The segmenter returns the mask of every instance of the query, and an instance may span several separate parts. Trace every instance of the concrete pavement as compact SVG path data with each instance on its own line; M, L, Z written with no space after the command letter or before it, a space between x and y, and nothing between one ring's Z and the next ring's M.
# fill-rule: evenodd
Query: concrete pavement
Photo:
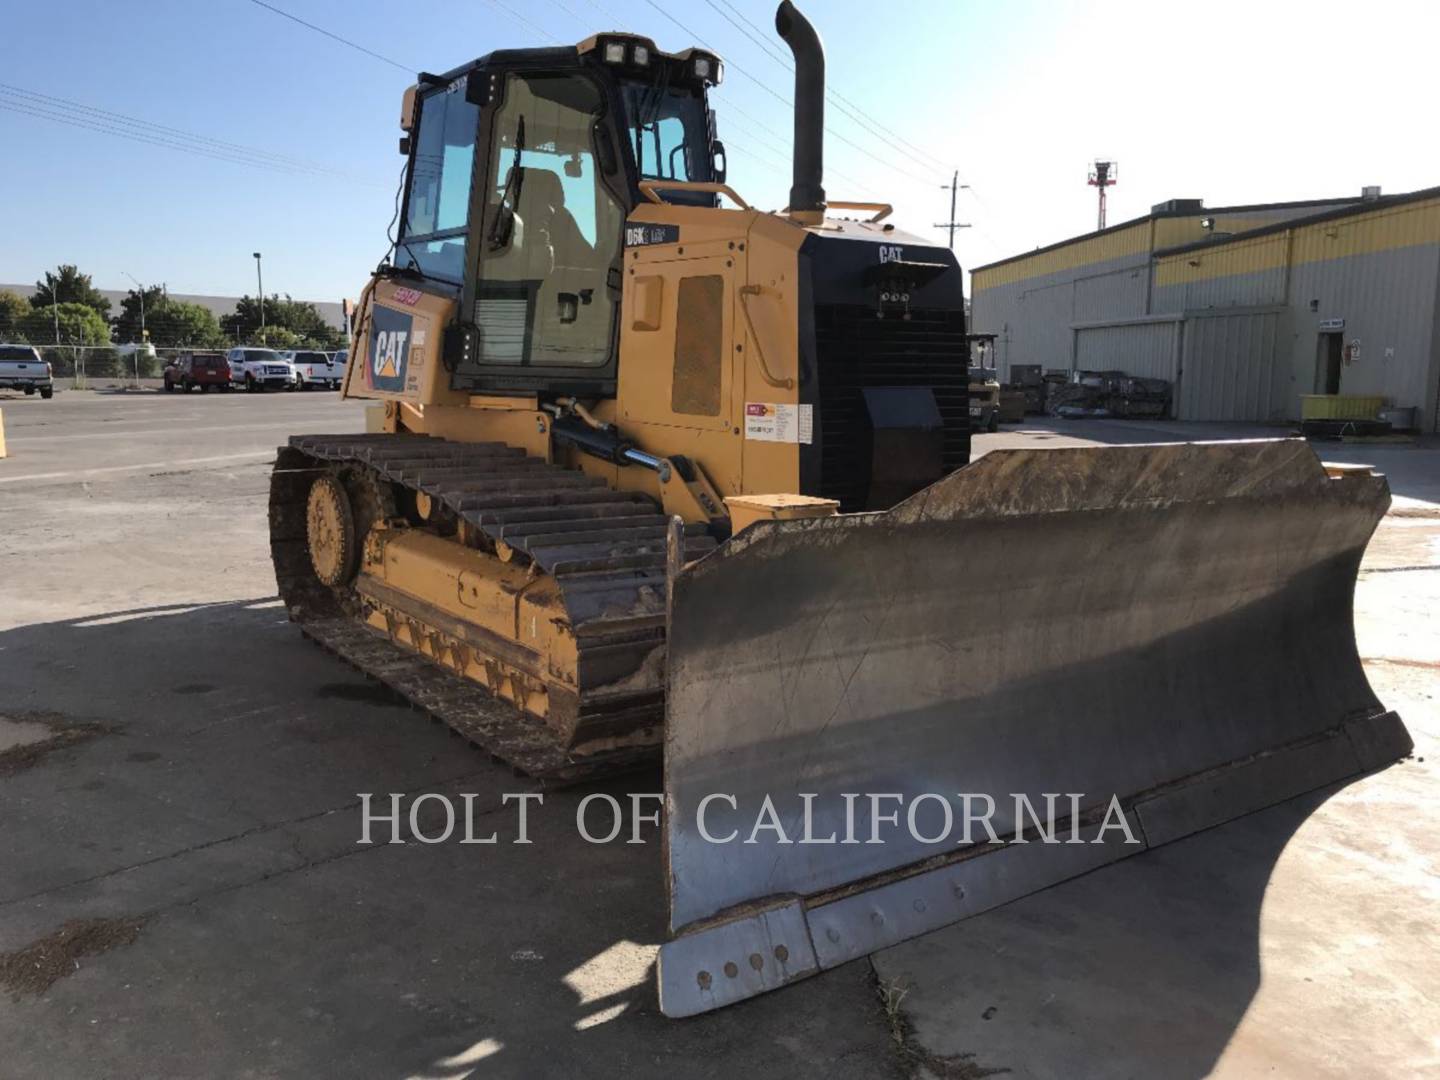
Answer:
M290 432L360 430L360 408L327 395L70 394L2 403L13 456L0 462L0 572L6 581L0 620L0 748L62 729L76 738L0 780L0 954L42 941L69 918L144 919L135 943L88 956L42 995L0 999L4 1076L580 1076L976 1076L1005 1067L1015 1076L1408 1075L1439 1064L1433 802L1440 517L1389 517L1371 548L1357 598L1362 650L1378 693L1404 716L1420 748L1411 763L1211 831L883 953L781 991L689 1022L665 1021L655 1006L651 964L666 927L660 849L652 827L643 846L585 844L573 826L580 793L552 794L530 820L531 845L513 845L514 820L500 796L530 788L303 641L276 604L266 542L265 499L269 454ZM501 844L357 846L358 792L468 793ZM1048 424L977 439L977 452L1007 440L1091 439L1105 429ZM628 778L608 791L659 790L659 774ZM888 1013L876 996L876 973L899 1002ZM1423 476L1435 453L1403 449Z

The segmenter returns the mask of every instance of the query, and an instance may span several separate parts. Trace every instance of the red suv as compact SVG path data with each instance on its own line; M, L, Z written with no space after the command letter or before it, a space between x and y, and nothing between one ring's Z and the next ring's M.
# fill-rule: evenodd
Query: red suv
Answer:
M216 352L181 353L163 372L164 388L169 393L178 388L188 392L196 386L206 393L213 387L223 390L230 389L230 371L228 362L223 354Z

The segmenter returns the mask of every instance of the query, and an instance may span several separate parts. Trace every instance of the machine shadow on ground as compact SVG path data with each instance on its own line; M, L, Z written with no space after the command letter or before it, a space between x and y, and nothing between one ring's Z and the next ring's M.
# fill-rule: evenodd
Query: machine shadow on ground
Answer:
M0 953L22 949L76 918L145 919L136 941L90 958L40 996L0 997L0 1042L9 1047L7 1075L350 1075L407 1076L765 1075L863 1077L903 1075L865 961L761 1000L682 1024L660 1016L653 986L653 955L666 930L665 892L658 831L642 827L643 844L589 844L576 831L575 811L584 794L660 791L658 768L591 788L551 792L529 812L529 845L516 844L518 821L502 795L536 790L305 641L271 598L246 603L167 606L0 631L0 699L9 718L43 713L59 724L105 724L106 734L53 751L0 781ZM495 845L356 844L361 826L358 792L473 794L477 836L497 833ZM444 816L433 802L419 818L424 830L441 830ZM591 828L604 832L609 816L597 807Z
M1261 985L1260 940L1264 897L1277 862L1304 820L1346 784L1341 783L1099 870L878 955L875 967L882 984L910 987L915 963L954 976L905 999L909 1020L925 1029L929 1046L967 1055L973 1065L1029 1078L1205 1077L1213 1071ZM935 1038L947 1026L954 1035Z

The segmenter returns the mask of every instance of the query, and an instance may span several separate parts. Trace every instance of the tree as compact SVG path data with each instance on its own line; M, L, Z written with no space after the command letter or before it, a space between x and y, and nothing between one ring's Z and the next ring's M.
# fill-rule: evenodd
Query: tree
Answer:
M30 342L42 347L55 343L57 317L60 343L67 346L105 346L109 344L109 327L104 318L91 306L80 303L60 303L57 309L50 306L33 308L21 319L20 330ZM73 373L76 348L44 348L44 355L59 374ZM91 374L104 374L107 366L113 364L114 352L108 349L103 351L86 350L85 366Z
M143 328L150 343L158 347L173 347L222 348L227 341L214 314L204 306L170 299L160 286L144 288ZM142 341L141 292L131 289L121 303L121 314L114 319L117 340L128 343Z
M22 343L27 340L20 327L20 322L31 310L31 306L24 298L13 292L0 290L0 342L15 343Z
M121 302L121 312L113 320L117 341L128 343L141 341L142 325L151 332L151 337L154 341L154 316L163 302L165 294L161 286L144 287L143 292L131 289Z
M48 307L58 301L63 306L70 303L82 304L93 309L103 317L108 316L112 304L93 285L90 275L82 274L74 264L61 264L56 273L46 272L44 279L36 283L37 290L30 299L31 305L36 308Z
M80 303L60 303L57 311L49 306L32 308L21 320L21 330L33 344L50 344L56 341L55 327L58 315L59 341L65 345L108 345L110 340L108 323L90 306Z
M163 347L175 346L214 349L226 347L227 341L213 312L202 305L172 300L161 302L152 317L147 306L147 328L151 343Z
M278 327L288 331L295 336L294 346L322 349L334 349L344 347L344 334L328 325L312 303L293 300L288 294L282 299L278 293L264 298L264 324L267 329ZM261 323L260 303L256 298L246 295L237 300L235 313L224 321L226 331L239 340L257 341Z
M305 346L308 342L303 341L296 333L282 326L267 325L264 330L260 330L253 334L250 339L253 344L264 346L272 349L283 350L300 348Z

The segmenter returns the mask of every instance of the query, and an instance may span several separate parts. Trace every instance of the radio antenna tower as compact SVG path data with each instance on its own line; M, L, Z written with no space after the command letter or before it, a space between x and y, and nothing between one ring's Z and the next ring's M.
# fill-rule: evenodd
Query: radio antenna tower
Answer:
M1106 226L1106 188L1115 184L1118 178L1118 161L1096 160L1090 168L1088 184L1098 188L1098 205L1097 230L1103 230Z

